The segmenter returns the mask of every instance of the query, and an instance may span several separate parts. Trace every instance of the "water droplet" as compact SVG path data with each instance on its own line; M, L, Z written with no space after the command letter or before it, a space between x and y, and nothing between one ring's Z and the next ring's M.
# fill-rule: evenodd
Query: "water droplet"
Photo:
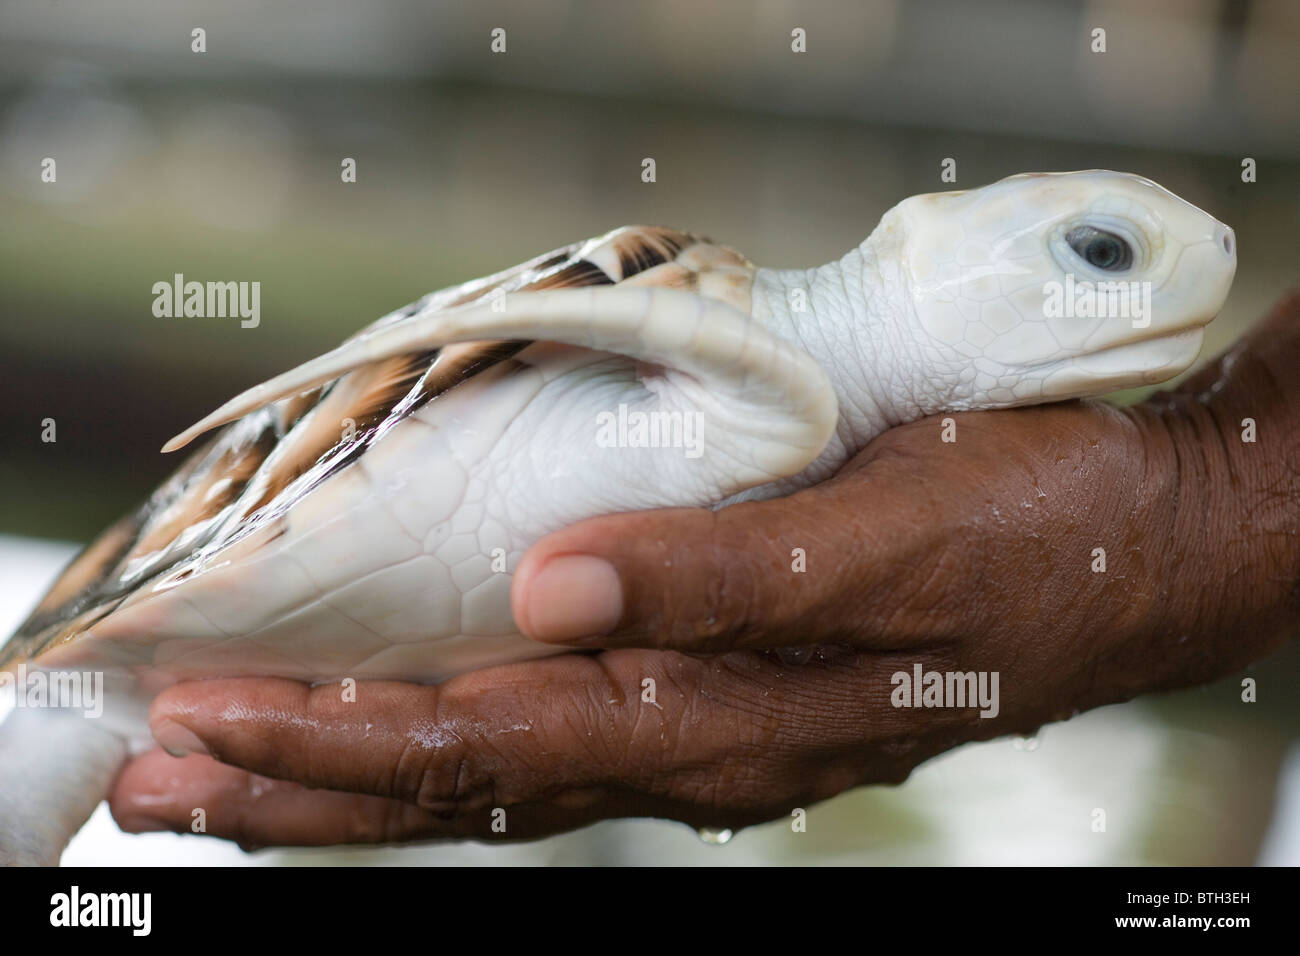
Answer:
M706 844L719 846L727 844L732 838L734 834L732 830L728 828L722 828L704 827L697 830L697 834L700 840Z
M815 649L814 647L782 647L774 649L774 653L780 663L786 666L802 666L812 659Z

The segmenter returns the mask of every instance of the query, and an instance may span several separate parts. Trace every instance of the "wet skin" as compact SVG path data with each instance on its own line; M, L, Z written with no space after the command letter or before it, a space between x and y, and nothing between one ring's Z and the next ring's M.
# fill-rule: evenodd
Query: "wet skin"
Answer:
M921 761L962 743L1035 728L1089 708L1220 678L1282 646L1300 617L1300 295L1295 292L1233 350L1180 388L1128 409L1086 402L955 415L957 442L942 443L939 417L914 422L881 435L833 479L785 499L709 511L681 509L593 518L534 545L515 573L512 597L516 620L532 637L603 650L474 672L436 687L377 682L358 685L356 703L344 703L338 685L314 688L277 678L180 684L157 697L150 717L156 739L182 760L156 749L130 762L115 784L111 809L124 830L189 830L193 807L206 808L208 832L250 846L385 842L468 836L499 839L536 837L611 817L652 815L704 826L739 826L769 820L861 784L901 782ZM1000 672L1000 712L985 720L974 709L892 707L892 673L924 670ZM763 648L817 648L804 664ZM506 834L493 833L493 808L506 809ZM806 573L791 572L794 548L806 551ZM1257 442L1242 442L1244 418L1256 420ZM1105 548L1106 572L1093 572L1095 548ZM646 678L654 680L654 703L642 701Z

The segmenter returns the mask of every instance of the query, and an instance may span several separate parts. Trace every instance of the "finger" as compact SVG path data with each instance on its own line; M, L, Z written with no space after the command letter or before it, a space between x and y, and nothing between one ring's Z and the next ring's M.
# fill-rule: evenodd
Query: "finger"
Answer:
M544 805L513 806L496 814L434 813L401 800L347 792L304 788L301 784L259 776L200 755L178 759L157 748L132 761L119 776L110 798L110 810L123 831L194 833L230 840L250 851L272 846L327 846L345 844L391 844L425 840L488 837L498 840L530 839L583 826L607 815L596 800L564 800Z
M165 831L202 833L233 840L248 850L268 845L320 846L347 843L371 844L408 841L436 832L438 821L432 814L409 803L361 794L307 789L295 783L258 776L200 755L177 759L155 749L131 761L118 777L110 798L110 808L120 827L127 832Z
M150 721L159 743L173 752L197 749L259 776L404 801L432 814L414 824L439 835L495 835L496 811L509 811L511 836L550 831L614 815L666 815L703 825L725 809L728 823L756 822L782 810L793 793L815 800L845 787L843 767L831 769L823 754L856 742L873 701L887 700L887 692L863 698L856 661L794 669L752 653L707 660L653 652L624 651L544 660L471 674L437 687L378 682L357 684L357 702L343 702L337 685L312 687L279 679L201 681L169 688L154 702ZM250 824L231 813L232 827Z
M587 520L542 539L523 558L512 581L512 604L516 623L532 639L580 646L668 648L702 652L857 641L861 632L870 633L892 591L900 572L938 552L934 511L899 462L868 462L864 459L849 466L835 478L787 498L741 503L721 510L675 509L607 516Z

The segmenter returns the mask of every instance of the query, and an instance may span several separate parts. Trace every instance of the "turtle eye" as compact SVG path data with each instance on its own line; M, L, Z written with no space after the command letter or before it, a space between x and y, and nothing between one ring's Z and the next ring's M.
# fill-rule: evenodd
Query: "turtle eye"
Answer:
M1066 243L1083 259L1094 267L1104 271L1119 272L1129 268L1133 261L1133 252L1129 243L1121 237L1113 233L1085 225L1073 228L1065 236Z

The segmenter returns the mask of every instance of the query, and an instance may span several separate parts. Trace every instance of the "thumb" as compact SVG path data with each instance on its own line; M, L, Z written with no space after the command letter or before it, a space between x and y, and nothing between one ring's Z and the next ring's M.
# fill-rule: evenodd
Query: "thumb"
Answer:
M891 562L872 557L883 554L884 542L898 541L898 501L884 502L875 493L865 494L865 478L840 477L786 498L737 504L718 511L689 507L591 518L542 539L525 554L512 581L512 607L519 629L535 640L585 647L645 647L700 652L846 642L853 638L851 625L874 595L884 594Z

